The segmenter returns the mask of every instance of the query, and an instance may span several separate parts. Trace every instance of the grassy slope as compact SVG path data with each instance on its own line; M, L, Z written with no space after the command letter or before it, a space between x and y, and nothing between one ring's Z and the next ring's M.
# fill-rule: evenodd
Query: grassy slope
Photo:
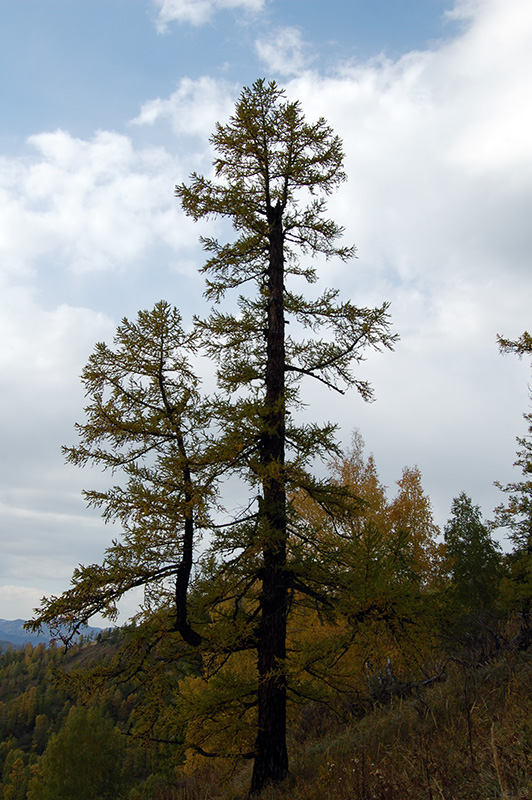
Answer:
M509 655L476 671L457 664L450 665L447 680L405 700L397 700L385 708L377 708L363 719L340 726L317 715L315 724L321 728L321 735L292 742L292 773L285 783L262 794L261 800L434 800L484 800L501 797L514 800L532 798L532 657L531 653ZM209 766L192 778L180 796L189 800L233 800L244 798L248 777L243 773L234 776L231 787L220 791L215 767Z

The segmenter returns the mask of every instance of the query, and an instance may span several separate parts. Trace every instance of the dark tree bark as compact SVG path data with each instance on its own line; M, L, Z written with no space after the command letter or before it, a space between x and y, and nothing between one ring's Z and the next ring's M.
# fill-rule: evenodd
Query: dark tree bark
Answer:
M287 539L286 494L284 472L285 448L285 409L284 386L285 362L284 327L284 271L282 210L279 204L269 210L269 221L271 226L267 294L268 305L265 422L261 440L261 463L264 470L262 515L264 541L261 603L261 617L258 634L258 727L251 793L259 792L267 783L284 779L288 770L288 759L286 742L286 677L285 673L287 610L287 575L286 571Z

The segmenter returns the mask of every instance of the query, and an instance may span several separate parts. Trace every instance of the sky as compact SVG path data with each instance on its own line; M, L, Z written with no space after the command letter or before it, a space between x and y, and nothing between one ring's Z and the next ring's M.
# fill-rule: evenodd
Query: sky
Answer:
M195 224L183 214L172 190L194 171L209 173L213 154L208 140L217 121L227 121L241 90L259 77L276 80L312 121L323 115L344 142L348 180L329 200L329 215L345 227L345 242L358 246L353 262L319 264L320 281L363 307L389 301L394 330L401 336L394 353L370 354L357 373L373 383L376 401L366 405L353 391L342 398L315 387L307 391L309 419L337 421L344 444L358 427L392 497L403 467L418 465L439 526L448 520L452 499L465 490L488 519L503 496L492 484L519 478L513 466L517 436L527 432L521 415L529 410L530 363L498 354L496 334L516 338L530 326L532 227L529 216L532 202L532 5L529 0L112 0L0 0L0 547L0 618L29 618L40 597L65 591L76 564L98 562L116 530L104 525L96 511L86 509L80 490L107 485L97 468L65 466L60 445L76 443L74 423L83 420L84 397L79 375L97 340L111 342L117 323L164 298L182 309L185 318L205 311L199 234L226 235L218 221ZM133 609L133 599L123 608L123 620Z

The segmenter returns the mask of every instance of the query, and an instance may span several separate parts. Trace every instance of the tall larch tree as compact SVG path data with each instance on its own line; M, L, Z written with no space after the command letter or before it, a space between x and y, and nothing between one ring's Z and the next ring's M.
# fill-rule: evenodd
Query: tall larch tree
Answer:
M258 712L252 792L260 790L266 783L283 779L288 769L286 742L286 633L289 598L294 573L287 559L289 532L288 490L303 486L309 493L321 491L303 468L316 456L333 449L333 426L295 426L290 415L298 403L298 381L306 375L336 390L355 385L365 399L371 398L371 387L351 374L351 364L360 361L366 348L392 347L395 338L390 332L386 304L376 309L358 308L348 301L340 302L336 290L326 290L317 300L294 293L290 279L302 277L311 284L318 278L309 258L317 255L349 261L354 255L354 248L338 245L343 229L325 216L327 195L345 180L342 144L323 118L312 124L305 121L299 102L289 102L276 84L259 80L250 88L244 89L228 124L218 124L211 141L216 153L214 180L193 173L190 183L175 188L184 210L195 219L216 216L228 218L239 236L227 245L210 238L202 241L210 256L202 270L207 275L207 297L219 303L228 289L255 286L254 291L239 294L239 313L226 315L215 310L203 325L207 349L217 362L220 387L231 394L226 428L237 445L249 454L243 466L247 479L260 490L253 549L260 554L257 574L260 578L259 621L254 634L258 659ZM328 329L327 338L298 338L287 332L287 324L312 330Z

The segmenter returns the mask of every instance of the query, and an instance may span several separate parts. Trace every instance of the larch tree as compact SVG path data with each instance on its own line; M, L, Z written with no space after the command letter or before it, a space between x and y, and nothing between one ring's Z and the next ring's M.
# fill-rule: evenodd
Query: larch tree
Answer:
M520 632L515 645L523 649L529 646L532 639L532 460L532 413L523 414L528 426L527 435L517 438L519 447L514 465L521 470L522 479L503 485L497 481L495 485L505 493L507 500L495 509L495 526L508 529L514 548L508 559L509 573L506 595L511 604L519 607L520 621ZM519 357L532 355L532 336L526 331L516 340L511 340L501 336L496 337L502 353L516 353Z
M349 301L338 301L338 291L326 290L317 300L295 293L288 281L301 276L312 284L318 278L308 256L336 257L346 261L354 257L354 248L338 245L343 229L325 216L327 195L344 180L342 143L322 118L312 125L306 122L298 102L288 102L276 84L259 80L250 88L244 89L228 124L218 124L211 141L216 152L214 180L193 174L190 184L175 187L185 211L195 219L216 216L228 218L239 236L226 245L211 238L203 241L210 256L202 270L207 276L207 297L218 303L229 289L253 285L254 293L240 294L238 314L223 314L215 310L204 324L206 347L218 364L219 385L234 398L228 408L228 430L243 451L250 450L243 468L247 480L260 491L252 548L258 555L257 572L260 582L258 622L254 633L258 663L258 710L252 792L260 790L266 783L283 779L289 769L286 742L286 638L289 595L296 574L287 559L289 532L288 491L298 488L317 493L322 489L305 469L314 457L333 449L332 426L296 426L290 417L298 404L298 382L306 375L334 389L355 385L366 400L372 395L369 385L352 374L350 365L361 360L367 347L393 346L386 304L376 309L358 308ZM301 340L286 332L288 323L309 329L315 335ZM318 338L315 333L326 328L328 337Z
M81 466L94 463L114 474L120 471L124 482L103 491L88 490L83 493L89 506L101 508L105 521L119 521L123 531L122 541L113 540L101 565L81 566L74 571L71 588L58 597L44 598L33 628L46 623L57 638L68 644L94 614L102 613L114 621L117 616L117 603L129 590L144 587L143 618L170 602L174 615L173 626L187 644L198 645L202 638L188 623L187 602L193 563L193 552L203 529L209 525L208 508L216 493L216 481L223 468L209 451L213 446L209 427L210 409L200 395L191 361L197 350L197 333L184 331L179 312L162 300L150 311L140 311L136 321L123 320L116 333L113 347L98 342L81 376L89 399L85 423L77 425L79 441L75 446L62 448L68 462Z
M89 503L102 506L105 518L118 520L124 527L124 542L113 542L102 565L77 569L71 591L45 602L32 625L69 622L71 628L97 611L114 614L114 604L128 588L144 585L149 601L144 617L146 630L165 649L164 664L170 659L168 644L177 634L185 646L201 654L201 679L211 675L225 708L226 726L241 716L254 734L247 756L253 758L251 794L288 774L286 731L288 682L287 621L299 597L330 608L334 601L332 561L320 567L320 541L309 539L291 498L303 492L330 515L343 514L355 502L350 491L312 474L313 461L337 453L334 424L297 423L301 379L313 379L340 393L353 386L368 401L373 389L352 372L370 349L394 348L387 305L361 309L329 288L316 298L296 292L297 282L316 283L315 256L352 260L355 249L338 244L344 230L326 216L326 198L344 179L342 143L323 119L308 124L298 102L288 101L278 85L261 80L243 90L228 124L218 124L211 141L216 154L212 180L196 174L175 190L185 212L195 219L219 217L230 220L237 236L229 244L203 238L208 257L202 271L206 277L206 297L215 304L207 319L196 319L189 334L165 303L140 317L136 325L124 320L114 352L99 344L83 376L92 401L87 410L87 424L79 426L81 444L65 451L73 463L95 462L124 472L127 484L102 493L88 492ZM239 479L246 493L245 512L235 513L227 524L216 519L221 478ZM201 395L189 358L199 352L216 362L219 389L210 399ZM246 658L245 671L256 670L249 696L227 666ZM217 307L232 288L238 290L237 311L224 313ZM203 700L205 724L211 724L216 712ZM133 339L147 328L151 333L141 347ZM207 739L189 742L203 755ZM200 533L210 534L199 553ZM195 714L191 736L202 714ZM173 643L175 660L183 652ZM139 376L138 362L148 366ZM233 679L236 694L229 698ZM239 715L231 710L240 702Z
M298 546L308 551L308 542L319 542L319 561L314 547L305 570L306 584L314 574L313 587L323 595L327 586L329 603L317 608L308 597L299 599L297 612L292 612L289 619L291 693L296 693L295 680L299 678L303 696L331 706L337 710L342 699L348 696L350 703L366 702L368 694L380 702L402 690L394 672L413 679L423 671L434 650L439 619L439 564L441 558L435 537L440 533L433 520L430 502L421 485L421 474L418 468L405 468L398 483L398 494L390 500L378 474L374 458L364 453L364 440L355 429L350 447L330 461L330 483L345 494L344 503L330 513L305 493L297 492L293 501L298 509L300 526L304 525L305 541ZM300 672L294 670L294 661Z
M390 506L392 526L396 536L404 538L405 549L408 556L410 574L425 588L433 589L438 582L441 564L442 548L437 541L440 531L433 518L431 500L422 488L420 470L417 466L412 468L405 467L401 477L397 482L398 492Z

